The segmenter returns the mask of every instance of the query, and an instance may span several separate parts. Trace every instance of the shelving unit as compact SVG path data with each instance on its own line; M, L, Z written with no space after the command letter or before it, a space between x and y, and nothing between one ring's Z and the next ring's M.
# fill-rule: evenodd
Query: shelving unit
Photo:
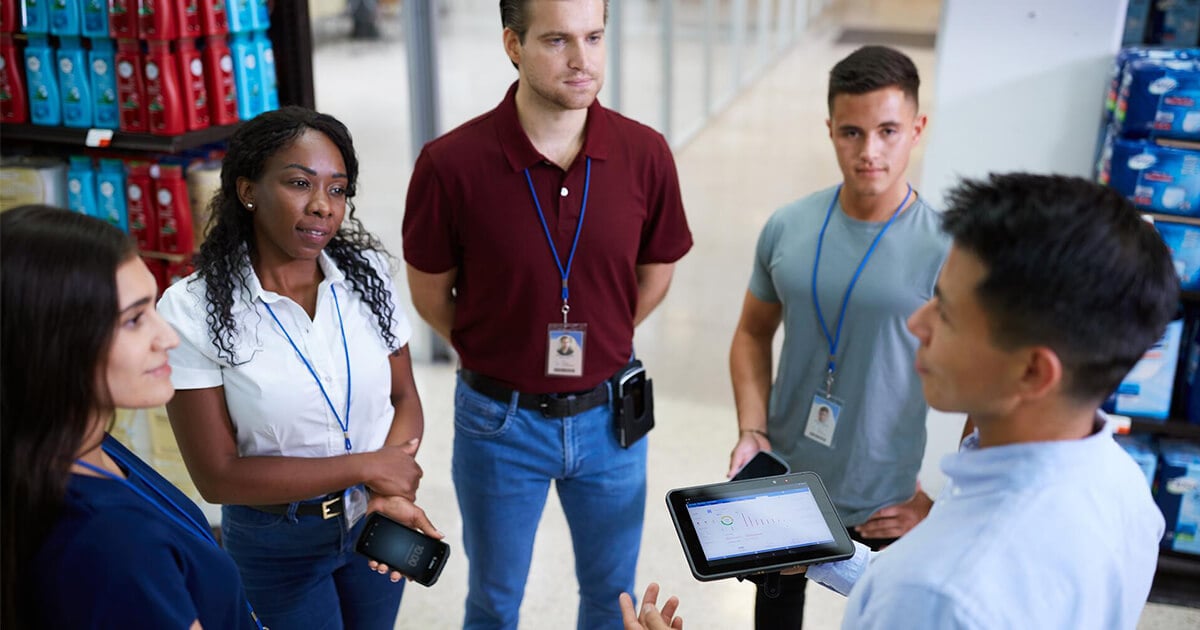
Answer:
M31 143L60 145L65 150L86 147L164 153L177 153L189 149L226 140L239 125L216 126L175 136L161 136L143 133L130 133L117 130L108 130L42 126L25 124L5 124L2 130L2 142L6 147L20 143Z

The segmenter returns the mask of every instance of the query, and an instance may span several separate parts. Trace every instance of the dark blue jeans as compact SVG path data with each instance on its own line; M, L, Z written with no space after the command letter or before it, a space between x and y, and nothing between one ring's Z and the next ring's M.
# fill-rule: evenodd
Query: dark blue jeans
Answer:
M555 486L571 531L580 596L577 626L583 630L623 628L617 599L621 592L633 592L635 572L640 546L646 494L646 439L625 450L616 442L611 408L608 404L565 418L546 418L540 412L518 408L516 398L505 404L476 392L459 378L456 392L453 477L463 522L465 552L469 561L469 586L464 627L469 630L517 627L519 610L530 566L534 539L552 480Z
M368 569L368 558L354 552L354 544L365 523L365 517L348 533L344 528L344 515L326 520L317 515L272 514L244 506L227 505L222 507L222 533L224 545L239 568L249 600L265 626L275 630L390 630L394 628L405 581L393 585L387 577Z

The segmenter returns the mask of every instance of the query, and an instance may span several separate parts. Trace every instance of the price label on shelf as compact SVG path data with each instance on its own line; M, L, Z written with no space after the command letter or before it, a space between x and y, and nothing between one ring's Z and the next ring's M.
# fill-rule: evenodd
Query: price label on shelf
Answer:
M93 128L88 130L85 140L85 145L94 148L104 148L110 146L114 133L112 129L101 129Z

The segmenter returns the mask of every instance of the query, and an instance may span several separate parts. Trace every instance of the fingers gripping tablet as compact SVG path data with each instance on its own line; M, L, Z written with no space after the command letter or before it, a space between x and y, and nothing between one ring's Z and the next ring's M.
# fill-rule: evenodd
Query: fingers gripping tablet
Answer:
M698 580L705 581L777 571L790 567L842 560L853 556L854 547L821 481L815 473L803 472L768 478L707 485L671 490L667 495L668 508L693 574Z

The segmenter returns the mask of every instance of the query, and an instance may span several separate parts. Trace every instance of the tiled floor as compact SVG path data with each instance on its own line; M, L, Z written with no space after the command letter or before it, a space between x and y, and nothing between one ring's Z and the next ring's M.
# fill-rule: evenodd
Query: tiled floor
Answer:
M637 346L655 378L659 424L650 437L649 495L637 587L656 579L684 601L680 610L690 628L752 628L753 587L733 581L701 583L691 578L662 500L668 488L722 480L736 433L727 366L728 346L747 281L756 235L769 214L781 204L837 181L839 175L826 137L824 94L828 68L854 47L833 43L842 26L927 33L936 30L940 3L935 0L845 0L814 26L807 35L714 121L675 153L696 245L678 267L668 300L637 331ZM318 107L342 118L355 135L362 163L358 214L395 254L400 252L400 226L410 165L404 51L395 22L388 22L384 41L364 43L339 40L336 23L317 25L321 41L314 58ZM461 550L461 527L450 477L453 371L450 366L421 364L415 370L426 413L426 436L420 459L425 470L419 500L455 550L440 582L434 588L408 587L397 628L453 628L461 625L467 566ZM444 0L440 31L443 119L447 128L493 106L515 76L502 53L494 3ZM577 598L569 538L564 518L552 493L540 527L522 615L522 628L573 628ZM805 625L817 629L838 627L845 600L822 588L811 588ZM1139 628L1200 627L1200 611L1150 604ZM932 98L933 49L907 49L926 78L920 95L927 106ZM627 45L627 93L653 79L630 55L639 45ZM656 110L634 100L627 111L653 125ZM930 462L954 440L931 441ZM630 12L651 12L644 2L625 0ZM680 66L695 65L695 56L676 55ZM919 183L919 151L909 176ZM383 79L401 87L380 89ZM936 130L936 112L927 111Z

